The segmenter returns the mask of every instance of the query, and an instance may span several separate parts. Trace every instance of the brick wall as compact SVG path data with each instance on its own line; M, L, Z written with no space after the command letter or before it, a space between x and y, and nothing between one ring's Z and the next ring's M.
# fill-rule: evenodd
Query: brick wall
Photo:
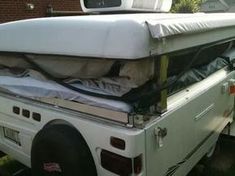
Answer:
M17 20L24 19L39 17L43 17L47 16L47 9L48 5L52 5L51 6L54 10L65 11L80 11L81 9L80 4L80 0L0 0L0 23ZM34 9L32 10L27 10L26 5L28 3L30 3L34 5Z

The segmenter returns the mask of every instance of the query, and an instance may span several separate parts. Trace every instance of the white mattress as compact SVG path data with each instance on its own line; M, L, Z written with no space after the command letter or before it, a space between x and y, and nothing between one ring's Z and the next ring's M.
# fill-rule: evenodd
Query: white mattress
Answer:
M94 106L115 110L123 112L130 112L132 107L125 103L117 101L98 98L81 94L77 92L68 89L52 81L36 79L31 77L20 77L4 76L0 76L0 87L9 91L16 94L27 97L34 98L39 98L43 97L52 98L57 98L74 101Z

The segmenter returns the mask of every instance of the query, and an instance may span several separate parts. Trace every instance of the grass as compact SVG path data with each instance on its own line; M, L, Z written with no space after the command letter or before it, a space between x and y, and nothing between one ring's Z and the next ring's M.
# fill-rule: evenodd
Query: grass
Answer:
M9 156L7 155L1 158L0 159L0 175L3 176L15 176L13 175L22 176L28 176L30 175L27 170L25 170L26 167L20 163L16 161L12 158Z

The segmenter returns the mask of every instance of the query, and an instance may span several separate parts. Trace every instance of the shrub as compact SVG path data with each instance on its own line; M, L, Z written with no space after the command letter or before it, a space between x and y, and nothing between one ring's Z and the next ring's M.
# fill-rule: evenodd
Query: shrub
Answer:
M198 12L200 9L201 0L175 0L173 3L172 10L170 11L177 13L191 13Z

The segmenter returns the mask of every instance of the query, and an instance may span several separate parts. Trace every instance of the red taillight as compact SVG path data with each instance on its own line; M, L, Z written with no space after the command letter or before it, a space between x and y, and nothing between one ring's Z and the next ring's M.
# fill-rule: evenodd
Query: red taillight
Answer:
M132 159L124 157L108 151L104 150L102 150L101 153L101 163L102 167L118 175L123 176L127 176L131 174L132 174Z
M142 170L142 155L139 156L135 158L134 159L134 170L135 174L140 174Z
M110 139L110 143L113 147L123 150L125 150L125 141L122 139L114 137L111 137Z
M233 95L235 95L235 85L231 85L229 89L229 93Z

